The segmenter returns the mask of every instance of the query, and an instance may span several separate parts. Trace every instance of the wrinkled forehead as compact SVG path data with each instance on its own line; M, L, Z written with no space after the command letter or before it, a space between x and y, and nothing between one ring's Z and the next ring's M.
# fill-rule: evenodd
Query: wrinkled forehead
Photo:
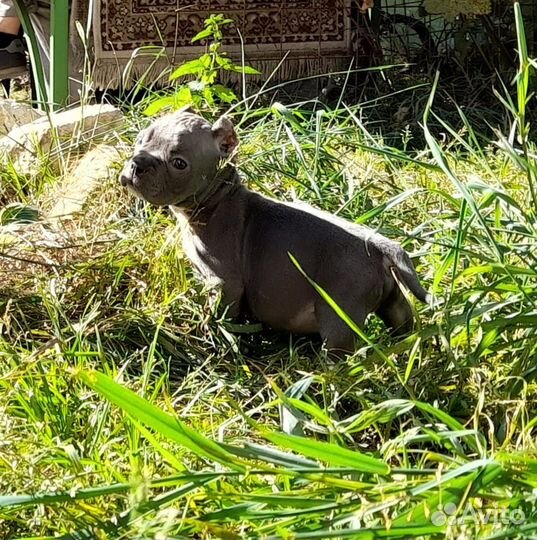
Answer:
M187 151L196 149L212 140L212 136L211 125L205 120L199 116L188 113L179 113L165 116L157 120L142 132L137 141L137 146L143 145L145 149L153 148L157 148L164 151L177 150Z

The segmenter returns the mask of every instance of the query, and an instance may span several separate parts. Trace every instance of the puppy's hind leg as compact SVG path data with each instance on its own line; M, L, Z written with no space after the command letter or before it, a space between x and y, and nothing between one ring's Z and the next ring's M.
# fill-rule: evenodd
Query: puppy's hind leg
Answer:
M340 355L350 354L355 351L355 344L356 334L323 299L319 299L315 306L315 312L319 327L319 333L325 342L328 349ZM362 328L367 314L358 311L358 312L348 314L357 325Z
M376 314L381 318L394 336L400 336L408 334L412 332L414 325L414 319L411 307L399 287L395 285L393 290L386 300L383 301L380 307L376 310Z

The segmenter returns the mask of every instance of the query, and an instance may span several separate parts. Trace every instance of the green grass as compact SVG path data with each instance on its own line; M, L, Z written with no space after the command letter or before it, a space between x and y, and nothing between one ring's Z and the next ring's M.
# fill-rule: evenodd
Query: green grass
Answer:
M521 51L520 72L508 95L500 89L505 118L516 126L514 136L498 131L496 141L482 141L460 110L463 130L457 131L435 115L435 88L423 110L423 130L428 146L413 153L387 147L380 134L371 131L359 105L332 110L310 104L250 109L235 116L242 143L240 164L250 188L282 200L299 199L374 228L399 241L413 254L419 276L438 301L435 309L418 304L419 329L404 341L393 341L374 317L368 322L360 350L345 362L328 356L318 342L267 333L226 320L213 293L203 288L183 256L175 223L168 214L127 197L116 181L104 182L87 202L85 214L63 225L47 222L0 225L0 538L205 538L531 538L537 534L537 369L537 264L536 149L525 112L536 100L528 91L535 63ZM47 165L38 178L21 178L13 167L1 170L1 204L18 202L45 210L58 175ZM134 110L124 140L130 142L140 122Z

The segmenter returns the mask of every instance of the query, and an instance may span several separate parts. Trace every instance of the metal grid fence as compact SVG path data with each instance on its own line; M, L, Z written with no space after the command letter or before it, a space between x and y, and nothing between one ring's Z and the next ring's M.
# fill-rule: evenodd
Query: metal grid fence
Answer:
M359 65L408 63L421 70L431 70L446 62L457 65L463 69L496 70L513 64L516 45L516 35L512 0L491 0L485 15L457 15L447 16L428 13L426 7L433 5L442 7L442 3L423 0L375 0L373 9L367 15L359 10L365 0L355 0L355 10L356 25L355 54ZM529 49L534 52L537 39L537 0L522 0L521 5L524 16ZM450 0L443 0L449 11Z

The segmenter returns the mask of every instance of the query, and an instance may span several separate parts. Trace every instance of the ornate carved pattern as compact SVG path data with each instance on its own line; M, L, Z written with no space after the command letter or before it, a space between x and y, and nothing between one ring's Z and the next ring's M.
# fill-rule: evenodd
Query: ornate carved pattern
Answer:
M102 52L124 55L143 45L164 45L170 49L179 49L192 46L191 40L203 27L203 20L213 13L221 13L234 20L243 37L246 47L260 53L271 51L270 57L276 57L276 53L290 49L294 51L317 51L322 54L336 50L343 51L348 48L350 15L346 7L348 0L129 0L100 0L95 28ZM226 35L226 45L238 47L240 42L237 32L232 29Z

